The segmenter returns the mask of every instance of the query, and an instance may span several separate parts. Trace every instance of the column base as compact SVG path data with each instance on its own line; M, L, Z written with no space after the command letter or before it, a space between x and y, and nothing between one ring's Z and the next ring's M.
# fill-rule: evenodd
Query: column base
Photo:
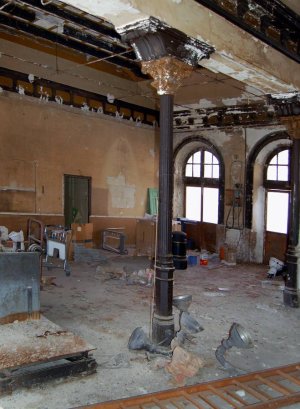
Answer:
M283 299L284 305L295 308L299 308L299 298L300 296L299 291L293 288L291 288L285 287L283 293Z
M175 333L174 324L174 317L172 316L160 316L156 314L154 314L152 324L152 342L156 344L157 345L164 347L170 347L171 342L174 337Z

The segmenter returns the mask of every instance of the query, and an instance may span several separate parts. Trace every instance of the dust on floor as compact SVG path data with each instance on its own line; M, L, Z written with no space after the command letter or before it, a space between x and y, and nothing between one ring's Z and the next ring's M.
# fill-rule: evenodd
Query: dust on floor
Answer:
M103 263L78 264L73 263L71 276L67 278L62 270L51 270L56 277L54 285L45 286L41 294L42 315L64 329L71 331L97 348L93 353L98 364L97 373L89 376L65 379L49 382L33 388L17 390L10 395L0 397L0 409L64 409L173 388L177 386L172 375L165 370L166 357L150 355L144 351L129 351L127 345L130 335L136 327L141 327L149 335L151 304L153 289L143 271L151 267L151 263L147 258L116 255ZM226 337L233 322L240 323L250 334L255 346L250 349L231 348L225 357L230 363L247 372L298 362L300 354L300 309L292 309L283 305L282 282L280 276L268 281L267 276L268 266L246 264L233 266L222 265L216 257L206 266L189 266L187 270L175 270L174 295L192 294L192 302L188 312L205 328L183 347L205 362L196 375L187 379L186 385L227 377L228 373L222 369L215 357L215 350ZM178 310L174 309L175 326L178 330Z

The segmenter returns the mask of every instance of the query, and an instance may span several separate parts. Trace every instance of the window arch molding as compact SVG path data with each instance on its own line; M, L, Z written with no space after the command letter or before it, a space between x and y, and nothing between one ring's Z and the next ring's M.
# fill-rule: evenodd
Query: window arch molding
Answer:
M277 141L287 139L285 140L290 141L291 139L288 133L284 131L277 131L271 133L267 135L262 139L254 145L248 157L246 169L246 176L247 184L246 182L245 205L245 227L252 229L253 202L253 193L254 171L254 166L257 158L260 153L267 145ZM290 147L290 144L286 143L285 145L281 144L279 148L283 146ZM273 149L271 154L275 154Z
M223 158L219 150L211 141L200 136L195 136L187 138L177 145L174 151L173 157L174 161L174 202L175 216L183 216L183 209L176 201L181 203L182 206L184 199L183 189L185 176L184 174L185 170L185 165L190 156L202 149L209 151L219 160L219 177L218 181L219 193L219 199L218 222L220 224L224 223L224 203L225 181L225 167ZM176 211L177 207L179 210Z

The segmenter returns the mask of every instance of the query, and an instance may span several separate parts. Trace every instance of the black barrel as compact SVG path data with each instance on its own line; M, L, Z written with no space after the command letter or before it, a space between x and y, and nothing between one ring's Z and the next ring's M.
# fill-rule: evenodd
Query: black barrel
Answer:
M172 232L172 245L173 261L175 269L182 270L186 269L187 267L187 259L186 255L187 243L187 237L186 233L179 231L174 231L176 232Z

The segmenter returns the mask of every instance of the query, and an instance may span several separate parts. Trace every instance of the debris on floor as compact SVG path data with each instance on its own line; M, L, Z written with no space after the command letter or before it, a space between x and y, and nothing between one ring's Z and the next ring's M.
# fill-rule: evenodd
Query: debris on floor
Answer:
M128 274L127 279L127 284L137 284L149 286L152 286L153 282L154 272L154 270L150 268L145 268L147 269L141 269L130 274Z
M280 260L274 257L270 257L269 263L269 267L270 267L267 273L267 277L270 279L274 278L277 275L282 274L282 272L285 266L283 261Z
M97 266L96 271L97 275L95 277L103 280L104 281L117 279L118 280L124 280L127 285L135 285L152 286L154 277L154 270L150 268L145 268L132 271L128 271L128 268L125 266L117 266L107 263L109 264L105 264Z
M171 362L165 366L166 371L171 374L175 383L182 386L185 385L187 378L191 378L197 374L200 368L204 367L204 361L198 356L192 353L187 351L179 346L175 346Z
M55 287L56 283L55 282L56 276L46 276L44 274L41 278L41 286L54 285Z
M127 273L126 272L126 268L123 267L125 266L120 266L116 267L109 264L105 264L97 266L96 271L96 275L95 277L105 281L117 279L118 280L126 280Z
M83 244L73 243L74 251L74 261L78 263L82 262L83 263L89 263L102 262L107 261L107 257L105 256L103 251L100 249L92 248L88 248Z
M45 401L48 409L62 409L81 406L98 402L157 392L175 387L179 385L175 380L177 374L180 380L180 368L174 369L174 361L169 371L165 368L170 365L172 356L164 356L144 351L128 351L128 340L134 328L141 325L149 335L150 321L150 311L149 307L153 288L142 284L127 285L127 278L133 273L153 267L147 256L124 256L106 252L108 261L94 264L72 262L72 275L68 277L59 271L55 272L57 286L49 285L41 293L41 307L44 315L62 328L70 331L98 349L92 352L98 365L98 371L92 375L63 381L49 382L41 387L15 391L12 395L0 397L0 406L6 409L45 409ZM190 385L228 377L228 371L223 370L215 356L215 352L222 338L227 338L230 324L237 321L245 327L253 337L254 348L250 350L242 350L234 348L228 352L228 359L231 364L248 372L262 370L298 362L300 345L299 330L300 308L287 309L282 303L283 295L279 287L274 283L282 283L281 277L276 277L272 280L266 280L267 265L239 264L232 267L223 265L216 259L209 260L208 266L195 265L183 270L176 270L174 274L174 294L190 294L193 301L189 309L192 316L196 318L205 329L186 341L183 348L201 358L204 364L193 377L186 377L185 369L190 363L182 363L184 374L181 378L186 385ZM175 327L179 328L178 317L180 310L173 308ZM44 342L59 338L55 335L36 339ZM224 297L207 295L205 293L222 293ZM219 265L214 270L208 271L211 265ZM257 295L255 301L251 295L254 291ZM45 334L41 330L38 335ZM261 285L262 281L268 285Z
M119 354L112 356L111 356L105 361L100 363L99 366L103 368L110 369L130 368L130 361L129 357L125 354L123 353L119 353Z

